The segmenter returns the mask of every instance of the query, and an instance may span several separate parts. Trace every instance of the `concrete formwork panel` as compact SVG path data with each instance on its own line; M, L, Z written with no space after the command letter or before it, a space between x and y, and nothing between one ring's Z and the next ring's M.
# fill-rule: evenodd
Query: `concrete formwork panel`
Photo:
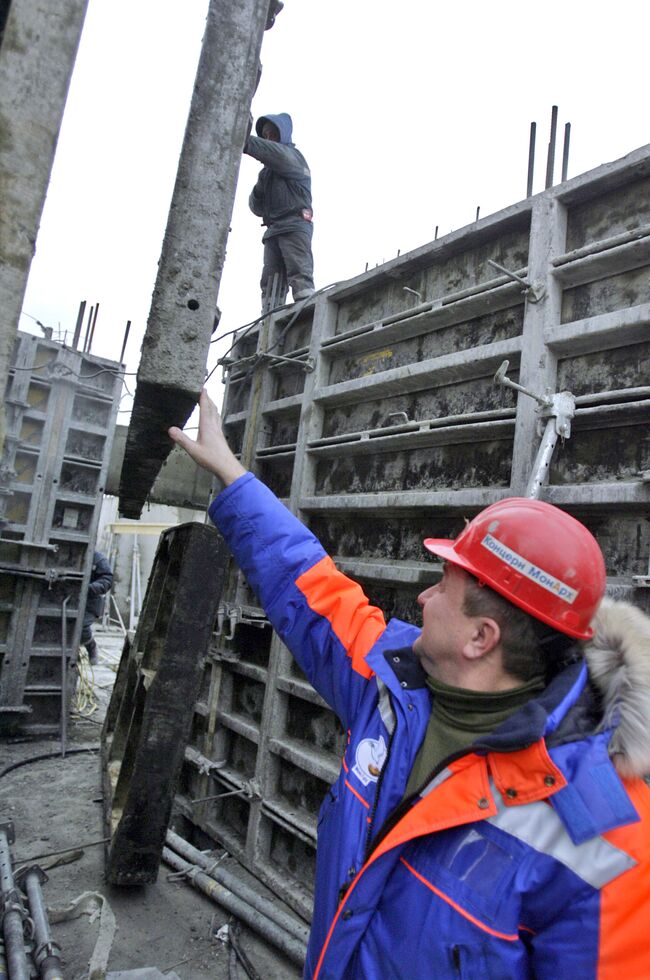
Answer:
M34 336L17 333L6 396L7 430L0 474L0 729L41 733L56 732L66 716L65 704L74 683L72 668L76 660L101 504L105 485L121 386L120 364L81 353Z
M224 412L226 433L246 465L263 478L315 532L340 569L360 582L372 601L390 615L413 620L417 593L440 576L440 566L422 551L425 536L455 537L472 515L495 500L523 493L541 437L534 401L492 383L501 361L509 360L508 376L539 393L569 389L577 396L571 438L558 446L541 496L569 510L593 531L605 552L609 592L647 607L649 592L637 577L647 575L650 552L650 390L648 375L650 308L647 286L650 261L650 146L480 221L339 286L299 310L280 312L240 339L231 353ZM208 724L201 740L188 748L177 805L186 822L185 832L220 839L300 913L308 915L318 807L337 772L345 734L268 626L262 626L256 598L234 567L230 571L210 658L208 696L195 710ZM239 793L193 807L191 798L206 793ZM527 280L529 289L489 264L490 259ZM252 345L261 356L251 368ZM295 362L273 361L273 352Z

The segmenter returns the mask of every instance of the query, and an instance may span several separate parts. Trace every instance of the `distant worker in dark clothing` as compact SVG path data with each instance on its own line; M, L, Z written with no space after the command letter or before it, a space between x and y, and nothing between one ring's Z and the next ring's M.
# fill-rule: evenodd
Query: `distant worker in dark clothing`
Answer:
M113 581L113 574L107 559L101 552L95 550L83 621L83 627L80 641L86 650L91 664L97 664L97 645L92 633L92 623L102 615L105 595L109 592Z
M279 281L279 304L283 303L290 285L295 302L307 298L314 292L312 247L313 219L310 171L305 159L292 142L292 119L287 113L260 117L255 125L257 136L249 135L243 151L264 164L249 199L249 204L253 213L261 217L266 230L263 236L264 253L261 283L263 311L268 287L277 273Z

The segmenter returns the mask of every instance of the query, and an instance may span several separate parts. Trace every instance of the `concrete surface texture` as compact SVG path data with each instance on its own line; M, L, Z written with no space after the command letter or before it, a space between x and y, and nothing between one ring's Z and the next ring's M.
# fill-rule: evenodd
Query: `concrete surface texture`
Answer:
M0 334L0 391L5 388L11 355L51 169L60 125L88 0L12 0L0 49L0 113L2 136L0 143L0 183L2 187L2 207L0 211L0 302L3 312ZM4 441L4 407L0 405L0 452Z
M162 975L183 980L219 980L246 975L230 966L230 949L215 937L220 928L231 921L228 913L180 879L169 880L171 869L163 865L156 883L145 888L119 889L105 885L102 834L100 772L98 748L102 724L123 642L121 634L94 629L99 649L99 663L81 684L82 710L89 713L86 718L74 713L69 726L68 752L63 759L58 740L9 740L0 746L1 799L0 821L13 821L16 839L11 849L15 867L38 862L45 867L49 880L41 887L48 910L65 908L84 892L100 893L111 907L118 925L108 960L108 975L152 968L146 973L124 973L124 980ZM86 978L100 924L84 915L69 921L52 924L53 939L61 946L66 980ZM296 980L301 975L297 968L243 927L239 941L258 973L267 980ZM234 860L226 857L219 866L252 880ZM54 753L52 757L37 760L6 772L14 763ZM58 857L62 864L47 866Z
M120 486L120 505L122 516L138 518L148 492L173 446L166 433L170 425L183 426L195 406L203 383L242 151L246 137L250 106L257 82L261 44L269 8L268 0L242 0L237 5L213 1L209 5L206 27L196 79L142 352Z

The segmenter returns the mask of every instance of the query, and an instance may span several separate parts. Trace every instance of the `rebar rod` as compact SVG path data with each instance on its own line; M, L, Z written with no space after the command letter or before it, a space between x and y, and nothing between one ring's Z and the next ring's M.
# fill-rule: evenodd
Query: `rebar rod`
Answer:
M167 843L180 855L205 870L211 877L249 905L270 919L302 943L307 944L309 931L306 925L298 921L275 906L273 902L260 895L234 875L220 867L213 867L215 863L213 859L200 851L184 839L171 830L167 830Z
M302 967L306 957L306 946L295 938L216 881L195 865L185 860L165 846L162 852L163 860L177 871L185 872L190 883L198 890L241 920L250 928L275 946L294 962Z
M76 350L78 347L79 340L82 327L86 304L85 300L80 303L72 344L72 347Z
M548 150L546 177L546 181L545 186L547 189L553 185L553 181L556 139L558 109L557 105L552 107L550 136Z
M561 178L562 182L567 181L568 171L569 151L570 143L571 125L568 121L565 125L565 129L563 149L562 172Z
M536 129L536 122L531 122L530 128L529 147L528 169L527 184L527 197L531 197L533 190L533 182L535 155Z

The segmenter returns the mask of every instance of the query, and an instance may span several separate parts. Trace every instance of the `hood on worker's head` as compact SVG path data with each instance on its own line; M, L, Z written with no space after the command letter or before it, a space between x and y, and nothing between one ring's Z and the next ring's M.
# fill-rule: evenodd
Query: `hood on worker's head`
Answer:
M609 749L618 770L624 776L647 776L650 772L650 618L634 605L605 598L593 620L594 637L585 647L590 679L602 697L603 714L602 729L614 728Z
M262 137L262 129L265 122L269 122L275 125L279 132L280 136L280 143L289 145L292 141L292 121L291 116L287 113L281 113L276 115L266 115L259 118L256 123L256 132L258 136Z

